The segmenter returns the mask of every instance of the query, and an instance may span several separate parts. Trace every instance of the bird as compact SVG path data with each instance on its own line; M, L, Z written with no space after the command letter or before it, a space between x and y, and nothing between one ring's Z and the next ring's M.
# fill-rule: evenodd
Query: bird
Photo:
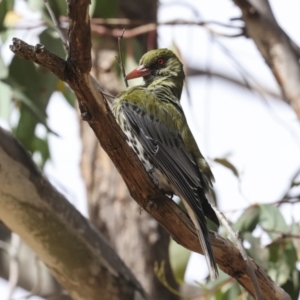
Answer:
M199 240L205 256L211 279L215 280L218 276L218 271L209 236L206 217L219 227L219 221L208 199L212 192L214 178L209 165L201 153L190 129L180 102L185 76L183 65L174 52L168 49L155 49L149 51L142 56L137 67L126 76L127 80L142 77L145 84L131 87L119 94L113 103L112 110L117 122L126 136L127 142L142 163L145 169L157 187L165 193L171 195L177 195L183 203L196 229Z

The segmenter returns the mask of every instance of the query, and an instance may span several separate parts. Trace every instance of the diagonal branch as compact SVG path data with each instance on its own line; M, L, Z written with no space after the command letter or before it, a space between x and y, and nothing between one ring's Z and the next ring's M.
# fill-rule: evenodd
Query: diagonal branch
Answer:
M198 241L195 230L190 220L184 212L171 200L160 192L154 185L143 168L140 162L126 143L124 134L116 123L114 117L111 112L98 84L89 74L78 73L75 68L68 62L64 62L58 58L54 59L52 64L48 63L54 56L41 45L31 46L17 39L14 39L11 48L13 52L22 57L30 60L49 68L50 67L52 72L66 81L75 92L81 107L82 114L89 123L105 151L106 151L121 174L132 196L137 202L142 207L154 217L171 235L178 243L191 250L196 252L203 253ZM245 263L237 248L229 241L216 234L211 232L211 237L214 253L219 267L225 272L234 278L253 295L255 293L247 272L247 268ZM289 296L270 279L270 277L252 260L256 276L265 299L289 299Z
M90 25L88 15L88 0L68 0L68 8L70 21L69 36L69 53L67 61L57 57L51 53L41 45L31 46L17 39L13 39L11 49L15 54L48 68L58 77L68 83L77 96L82 115L92 128L103 148L108 154L122 176L133 198L163 226L178 243L195 252L203 253L198 241L195 229L186 214L171 200L155 187L140 162L126 142L124 134L118 126L102 93L99 85L89 73L91 64L90 47ZM248 274L246 265L237 248L231 242L215 233L210 232L214 253L218 264L221 269L234 278L254 296L255 293ZM289 299L288 295L252 260L254 270L261 290L265 299ZM61 195L52 189L48 191L49 183L42 179L35 181L40 183L43 199L43 206L51 206L65 226L65 215L61 212L67 207L69 211L71 205L67 205ZM34 248L37 253L43 258L47 257L44 247L41 251L35 236L31 235L29 231L17 226L13 227L17 215L10 216L1 209L0 218ZM61 283L70 290L66 280L68 273L61 275L51 261L46 263ZM80 222L76 223L75 228L81 232L88 230L85 220L76 213ZM40 215L40 211L25 210L21 211L29 216L33 213ZM93 233L94 240L88 239L92 244L96 243L100 239ZM6 159L13 154L9 151L5 151ZM31 205L32 200L28 199L27 205ZM75 293L80 292L77 285ZM13 209L7 205L7 210ZM14 160L9 160L11 165ZM79 226L83 223L83 229ZM81 238L81 234L77 238Z
M63 195L58 192L40 172L24 149L20 145L9 133L0 128L0 159L1 163L0 174L1 187L0 192L0 218L8 227L19 235L35 252L43 262L47 265L51 272L68 291L74 300L98 300L101 294L103 300L128 300L135 299L133 295L139 295L141 300L146 300L147 296L138 282L114 251L94 228L66 199Z
M277 22L274 16L269 3L268 0L255 1L253 0L233 0L237 6L241 9L243 18L245 22L248 35L255 43L258 49L273 73L281 89L286 102L290 104L299 118L300 118L300 67L298 59L299 59L299 48L288 36L282 29Z

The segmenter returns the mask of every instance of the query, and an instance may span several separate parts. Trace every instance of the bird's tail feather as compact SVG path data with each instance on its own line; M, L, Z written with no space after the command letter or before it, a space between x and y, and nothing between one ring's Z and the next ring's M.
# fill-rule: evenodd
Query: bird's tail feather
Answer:
M197 230L197 233L201 246L202 247L209 271L211 279L214 280L218 278L218 271L214 256L209 237L209 232L206 226L206 221L204 215L203 216L203 220L199 220L197 216L193 210L187 202L187 201L183 200L184 203L189 215L191 218Z
M198 237L205 256L211 279L214 280L218 278L218 271L214 256L211 245L209 237L209 233L207 227L203 228L199 222L195 222L195 224L197 231Z

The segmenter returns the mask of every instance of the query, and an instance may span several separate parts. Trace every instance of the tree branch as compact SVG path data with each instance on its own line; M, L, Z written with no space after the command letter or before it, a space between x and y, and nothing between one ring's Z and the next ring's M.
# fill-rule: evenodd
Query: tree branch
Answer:
M38 259L35 253L22 240L20 248L17 254L17 259L19 264L18 285L28 291L28 295L35 295L43 298L46 295L51 295L51 300L72 300L70 296L67 293L58 283L50 273L49 270L42 261ZM0 251L0 276L5 279L9 279L10 273L8 259L9 251L11 247L12 238L12 234L2 222L0 222L0 249L7 251Z
M281 89L286 102L291 105L299 118L300 118L300 69L298 58L299 60L299 48L288 36L277 23L270 6L268 0L254 1L256 0L233 0L236 5L241 9L243 18L246 25L248 36L252 38L274 75Z
M90 57L90 32L87 8L89 0L70 0L68 6L70 20L69 37L70 49L67 61L60 59L45 49L42 45L30 46L18 39L14 39L11 49L15 54L44 66L70 85L77 97L82 114L93 130L103 148L110 157L122 176L133 198L165 228L178 243L195 252L203 253L197 237L196 231L187 215L170 199L157 189L145 171L141 163L126 142L124 134L119 127L102 93L99 85L89 73L91 64ZM38 174L36 168L26 159L28 169L24 169L24 164L17 170L17 174L24 174L29 182L18 183L18 189L10 189L12 180L8 175L14 170L13 165L19 166L20 162L13 152L5 148L0 148L0 153L4 153L0 162L4 161L0 173L7 185L6 197L0 201L1 205L0 216L6 224L20 234L23 239L28 242L47 264L59 281L70 291L74 290L74 296L88 288L81 285L71 285L67 279L69 275L67 269L72 270L71 276L76 276L73 272L73 267L76 251L72 250L73 255L67 258L73 263L65 266L59 260L59 265L64 272L57 272L57 260L51 248L50 255L43 245L45 241L42 234L31 233L32 228L39 230L46 230L49 224L59 222L61 226L53 228L56 233L52 235L53 243L57 238L58 229L66 226L75 234L71 237L60 239L60 249L70 248L69 243L76 241L81 242L84 237L90 246L83 249L80 253L87 255L83 260L85 264L97 266L111 275L117 270L114 261L102 261L106 265L101 265L99 261L99 254L92 251L94 247L108 249L107 245L98 246L99 236L91 230L86 220L81 217L78 212L71 215L62 212L71 211L72 206L66 202L60 194L50 187L49 183ZM231 242L211 231L210 235L216 260L220 268L225 272L236 279L252 295L256 294L248 275L246 265L238 250ZM254 270L261 290L265 299L289 299L288 295L253 261ZM36 191L29 199L23 200L24 189L29 189L30 182L34 182L34 189L29 193ZM39 221L41 228L35 225L26 227L22 224L23 218L27 221L34 219ZM84 278L90 278L91 274L85 274ZM4 139L0 137L0 146ZM83 233L78 236L78 230ZM96 274L101 277L101 271ZM40 205L33 205L37 201ZM99 283L99 278L94 282ZM71 230L76 227L77 231ZM83 234L89 232L88 236ZM50 214L49 209L54 213Z
M238 87L242 88L261 94L280 100L282 100L282 96L281 94L269 89L269 88L261 86L247 84L247 83L228 74L223 73L221 72L208 70L206 69L195 68L188 66L187 67L185 71L187 77L194 76L205 76L214 78L222 80L230 84L236 85Z
M244 247L241 239L238 232L235 232L233 228L230 225L228 221L224 215L215 205L216 204L211 204L211 205L217 216L220 220L221 222L235 241L244 260L246 264L248 270L249 278L251 279L255 292L255 299L258 300L262 300L264 299L261 292L253 267L252 263L248 256Z
M31 46L15 38L14 43L11 49L16 54L49 68L51 66L51 71L69 84L76 94L83 114L85 118L90 124L102 146L108 154L121 174L130 191L132 197L164 227L178 243L191 250L196 252L203 253L194 228L190 220L187 216L174 202L164 195L154 185L143 168L140 162L126 142L124 134L116 123L112 114L97 82L88 74L76 73L76 71L68 61L62 63L61 59L55 58L52 64L48 62L54 56L41 45ZM228 274L233 277L254 296L254 289L248 275L246 265L237 248L229 241L216 234L211 232L211 237L214 253L218 264L221 269ZM289 299L288 295L272 281L268 275L253 261L256 276L265 299Z
M86 299L99 300L99 295L103 295L102 300L116 300L147 299L145 293L140 285L124 264L102 237L90 224L47 180L40 172L26 152L10 134L0 128L0 159L1 163L0 174L1 187L0 192L0 218L10 229L19 234L22 239L26 242L45 263L52 273L69 292L74 299L82 300Z

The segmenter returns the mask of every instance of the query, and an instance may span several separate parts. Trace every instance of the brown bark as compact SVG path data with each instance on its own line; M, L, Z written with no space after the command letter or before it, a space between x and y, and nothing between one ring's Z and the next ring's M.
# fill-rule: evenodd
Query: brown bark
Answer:
M0 171L0 218L7 227L20 236L46 265L59 282L66 288L74 300L99 300L99 294L102 300L146 300L147 296L139 283L117 255L98 232L94 228L74 207L66 198L55 189L43 175L26 152L10 134L0 128L0 160L1 164Z
M165 262L165 269L167 281L173 288L177 289L178 285L175 280L170 266L168 249L170 236L149 214L141 209L131 197L123 180L108 156L100 146L96 137L85 122L81 122L81 137L83 142L81 167L83 176L87 189L89 215L94 225L103 233L115 250L140 281L152 299L175 300L179 297L169 291L156 277L153 270L155 262ZM101 43L93 42L92 55L92 73L101 84L104 90L114 95L120 92L122 88L114 66L116 62L117 39L110 37L101 38ZM121 2L124 9L123 14L140 19L144 17L148 20L156 20L156 1L146 1L139 5L133 0ZM143 36L138 39L141 49L146 49L147 36ZM123 2L131 2L130 6ZM131 12L129 7L135 8Z
M245 22L248 35L252 38L258 49L273 73L281 89L283 95L286 102L290 104L299 118L300 118L300 84L299 47L292 41L279 25L274 16L269 3L268 0L233 0L237 6L241 9L243 19Z
M82 111L82 116L88 121L90 125L104 149L109 155L115 165L122 176L132 196L138 203L143 208L148 212L168 231L175 241L187 248L193 251L203 254L195 229L190 220L186 215L174 202L164 195L156 188L133 152L126 143L124 134L116 123L107 103L102 94L99 86L95 80L89 75L80 72L81 64L75 66L66 61L47 51L42 45L30 46L19 39L14 39L11 48L13 52L21 57L45 66L61 79L67 82L77 95ZM223 238L216 233L210 232L210 237L218 266L225 272L234 278L252 295L254 295L254 291L252 283L249 277L246 265L237 248L228 240ZM268 276L264 270L251 260L259 284L265 300L282 299L290 299L290 297ZM79 29L79 34L86 34L83 24Z
M19 56L45 66L61 79L68 83L75 92L79 102L82 115L88 122L106 152L110 157L125 181L133 198L165 228L178 243L195 252L203 253L194 228L190 220L182 210L171 200L160 192L151 181L133 152L126 143L124 134L116 123L107 103L102 94L100 86L89 73L88 52L90 55L90 50L84 42L86 36L90 34L89 20L85 18L78 18L71 14L69 18L74 18L70 24L70 33L69 38L70 44L84 52L80 55L76 52L70 52L67 62L46 50L42 45L30 46L18 39L14 39L11 50ZM231 242L212 232L210 236L215 257L220 268L228 274L233 277L254 296L254 291L252 283L248 275L247 268L238 250ZM288 295L253 261L251 261L262 292L265 299L289 299ZM78 9L77 14L87 15L87 9L84 5L88 4L87 0L68 1L68 5Z
M18 286L30 291L29 293L43 297L51 296L51 300L71 300L71 297L67 293L51 274L49 270L41 260L39 260L37 256L27 244L22 241L16 255L18 263ZM0 254L0 277L1 277L7 280L14 274L10 274L10 254L1 249ZM11 232L4 224L0 222L0 241L4 242L9 248L11 243Z
M173 288L177 286L172 275L168 256L169 234L146 212L142 210L131 197L124 182L111 161L105 152L98 144L93 134L87 125L83 123L82 130L82 134L84 146L82 160L83 172L88 174L83 176L87 179L89 203L89 213L91 220L109 241L112 246L126 264L133 272L142 284L146 291L150 294L152 299L178 299L178 297L172 293L161 284L154 274L154 262L166 261L166 273L168 282ZM91 149L94 155L91 157ZM93 172L91 176L91 172L93 168Z

